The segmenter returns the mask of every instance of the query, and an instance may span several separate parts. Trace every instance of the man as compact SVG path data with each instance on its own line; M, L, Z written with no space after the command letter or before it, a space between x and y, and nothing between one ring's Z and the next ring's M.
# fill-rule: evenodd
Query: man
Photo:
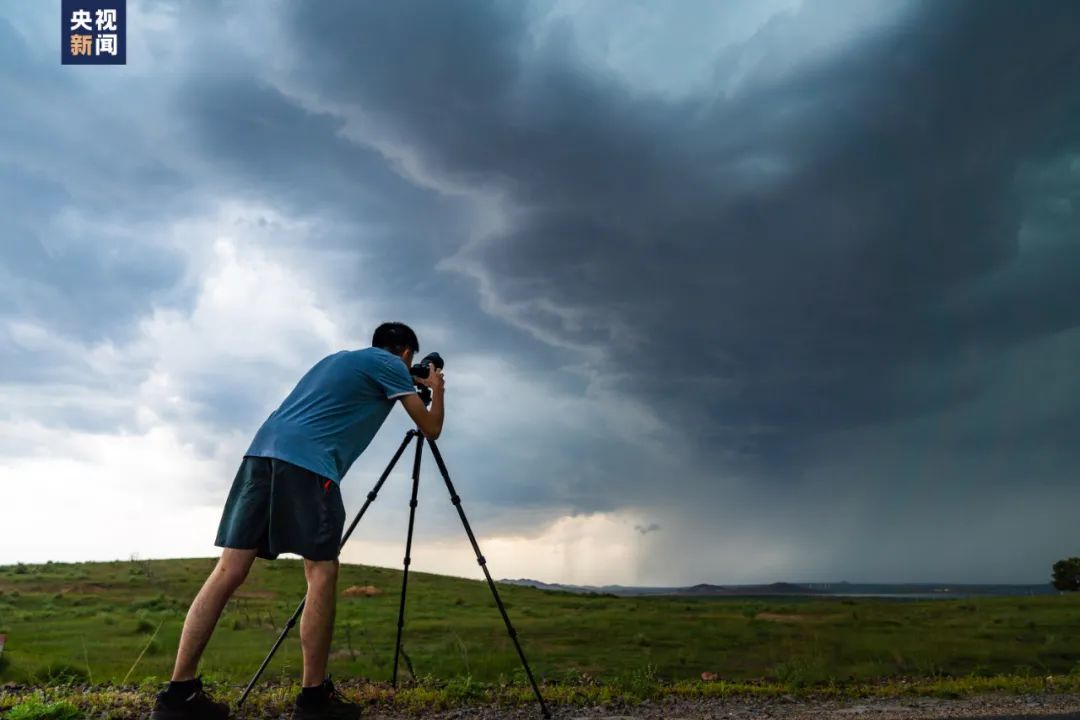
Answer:
M285 551L303 556L308 593L300 624L303 669L302 689L294 706L293 720L359 718L359 706L342 698L326 674L334 618L339 545L346 516L338 484L356 458L364 451L398 399L426 438L437 439L443 426L443 374L432 365L428 378L415 380L431 388L430 411L419 397L409 370L420 345L414 332L403 323L384 323L375 330L370 348L334 353L315 364L259 429L241 463L224 508L215 545L223 548L221 558L190 606L183 628L171 682L157 697L151 720L214 720L228 718L227 704L215 702L204 692L196 671L198 661L229 598L244 580L256 556L272 560Z

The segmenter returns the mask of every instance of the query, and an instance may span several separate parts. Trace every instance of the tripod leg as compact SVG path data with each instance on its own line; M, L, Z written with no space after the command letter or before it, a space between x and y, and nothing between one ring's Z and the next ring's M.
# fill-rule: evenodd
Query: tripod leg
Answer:
M418 431L410 429L407 433L401 444L383 472L376 484L368 494L365 503L343 536L339 546L339 553L345 544L369 506L376 498L379 491L414 435L419 435ZM300 603L294 613L288 621L266 657L248 684L237 703L238 708L242 707L246 699L273 656L303 611L306 601L306 597Z
M246 687L237 703L237 708L241 707L257 681L269 663L274 654L285 639L288 633L295 624L302 612L306 602L306 596L299 604L292 616L288 620L268 654Z
M404 616L409 566L411 562L411 546L413 534L416 507L418 503L417 499L421 458L424 441L424 436L417 432L417 440L412 477L413 482L410 503L410 510L401 590L397 633L392 680L392 686L396 688L402 634L404 622Z
M339 551L343 548L350 536L370 505L376 498L378 493L410 441L414 435L420 437L418 431L414 430L409 430L399 447L372 490L368 493L366 501L343 536L339 547Z
M496 602L509 635L513 642L526 673L542 712L543 718L551 718L550 713L543 699L533 675L517 637L517 632L513 627L488 568L462 507L460 498L456 492L437 446L433 440L429 440L432 453L450 494L452 503L456 508L477 557L478 563L482 568L488 584Z

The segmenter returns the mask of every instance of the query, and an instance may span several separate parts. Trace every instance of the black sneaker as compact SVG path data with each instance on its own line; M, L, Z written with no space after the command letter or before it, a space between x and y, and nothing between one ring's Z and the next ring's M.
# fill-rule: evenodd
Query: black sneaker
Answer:
M335 688L329 677L322 684L322 692L315 699L306 699L303 693L298 695L292 716L292 720L356 720L361 717L361 709L359 705L348 700Z
M187 697L178 700L169 698L167 691L163 690L157 694L155 704L149 720L227 720L229 713L228 704L215 702L207 695L202 686L201 678L195 678L194 683L194 689Z

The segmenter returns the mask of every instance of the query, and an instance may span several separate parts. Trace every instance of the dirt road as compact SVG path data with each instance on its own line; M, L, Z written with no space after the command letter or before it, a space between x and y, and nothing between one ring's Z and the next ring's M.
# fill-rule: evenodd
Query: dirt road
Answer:
M1000 696L994 695L955 699L909 698L901 699L866 699L843 701L811 701L789 698L774 700L679 700L620 707L572 708L552 707L552 717L556 720L755 720L759 718L774 720L955 720L962 718L978 718L982 720L1021 720L1031 718L1041 720L1080 720L1080 695ZM513 709L486 706L423 714L431 720L538 720L541 716L537 705ZM398 714L381 714L374 710L366 715L373 720L403 720L406 716Z

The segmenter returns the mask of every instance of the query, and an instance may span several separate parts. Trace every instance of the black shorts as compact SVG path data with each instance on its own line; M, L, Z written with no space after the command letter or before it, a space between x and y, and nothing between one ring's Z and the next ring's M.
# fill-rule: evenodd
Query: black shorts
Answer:
M293 553L310 560L332 560L337 558L345 517L345 510L338 485L330 479L293 464L274 458L245 456L236 475L223 511L215 543L220 548L257 549L257 557L273 559L282 553Z

